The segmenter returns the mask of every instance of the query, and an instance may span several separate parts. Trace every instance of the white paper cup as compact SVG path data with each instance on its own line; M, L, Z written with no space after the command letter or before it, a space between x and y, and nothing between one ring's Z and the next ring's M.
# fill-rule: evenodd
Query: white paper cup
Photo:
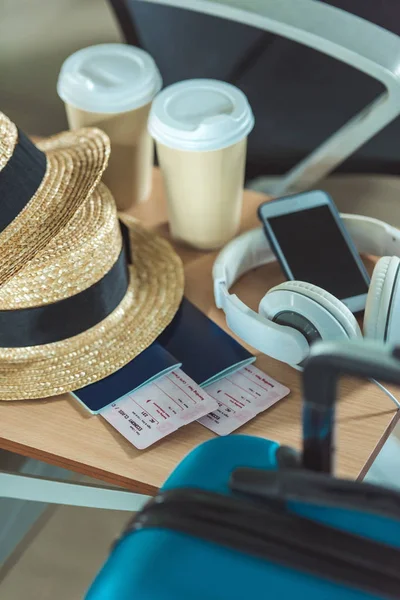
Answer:
M58 93L65 103L69 125L71 129L89 126L99 127L107 133L111 141L111 155L103 180L110 189L120 210L125 210L145 200L150 193L154 152L153 142L147 130L147 122L152 100L161 88L162 80L154 61L149 54L140 49L123 44L102 44L80 50L69 57L62 66L57 85Z
M159 94L154 101L149 115L149 130L157 145L157 152L166 188L171 235L175 238L197 248L206 250L219 248L237 233L241 216L247 137L254 125L254 117L246 97L238 88L220 81L199 79L183 81L168 87Z

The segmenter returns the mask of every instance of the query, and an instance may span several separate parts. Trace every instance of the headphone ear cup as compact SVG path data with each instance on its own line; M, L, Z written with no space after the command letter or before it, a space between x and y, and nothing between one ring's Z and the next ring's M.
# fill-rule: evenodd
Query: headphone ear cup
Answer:
M395 293L398 283L398 278L400 267L400 259L397 257L382 257L377 263L374 269L371 281L366 304L364 320L364 332L365 336L371 339L382 341L386 341L390 337L388 329L390 319L394 312L398 311L400 307L395 306L396 302Z
M340 301L331 294L320 288L309 283L296 281L288 281L273 288L268 292L261 302L260 307L260 312L271 319L271 311L268 311L268 306L277 303L272 303L272 295L278 292L291 292L303 299L302 306L303 315L306 316L317 329L322 339L326 340L362 338L362 334L358 324L354 316L348 308ZM294 308L297 305L295 296L291 303ZM305 298L309 300L309 303L304 303ZM307 315L303 314L306 309Z

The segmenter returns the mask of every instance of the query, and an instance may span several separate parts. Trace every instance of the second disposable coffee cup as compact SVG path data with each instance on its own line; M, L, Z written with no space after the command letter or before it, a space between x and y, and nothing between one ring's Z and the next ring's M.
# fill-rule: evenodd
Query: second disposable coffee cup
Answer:
M183 81L170 86L162 91L153 102L149 118L149 131L156 141L158 157L166 188L171 235L175 238L197 248L206 250L219 248L235 235L239 228L242 206L247 137L254 125L254 117L246 97L239 89L222 81L199 79Z
M102 44L80 50L69 57L63 64L58 81L58 93L65 103L68 121L71 129L92 126L98 127L107 133L111 141L111 153L108 166L102 179L112 191L119 210L125 210L145 200L150 193L154 152L153 142L147 130L147 122L152 100L161 88L162 82L157 66L151 56L143 50L123 44Z

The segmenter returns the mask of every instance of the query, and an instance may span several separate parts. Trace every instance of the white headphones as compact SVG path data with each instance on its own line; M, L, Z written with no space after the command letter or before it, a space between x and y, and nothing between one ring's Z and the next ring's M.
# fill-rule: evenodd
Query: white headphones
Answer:
M318 340L336 340L362 337L362 333L354 316L344 304L331 294L312 284L296 281L288 281L270 289L260 302L258 313L250 309L235 295L229 293L230 286L247 271L276 260L261 227L245 233L228 243L217 257L213 269L215 304L224 311L229 328L243 340L263 353L298 368L307 356L312 342ZM367 298L364 321L364 334L367 338L400 344L400 234L399 230L381 221L364 216L341 214L343 221L359 252L383 256L375 266Z

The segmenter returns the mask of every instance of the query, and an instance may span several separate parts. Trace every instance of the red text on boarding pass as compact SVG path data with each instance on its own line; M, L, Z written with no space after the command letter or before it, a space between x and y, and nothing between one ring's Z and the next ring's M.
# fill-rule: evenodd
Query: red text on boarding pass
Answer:
M204 416L208 413L218 408L217 402L181 370L178 369L125 396L104 409L100 414L117 430L137 448L144 449L181 427Z
M219 435L226 435L231 433L290 393L289 389L268 376L256 367L250 365L204 388L218 403L218 409L198 420L203 425Z

